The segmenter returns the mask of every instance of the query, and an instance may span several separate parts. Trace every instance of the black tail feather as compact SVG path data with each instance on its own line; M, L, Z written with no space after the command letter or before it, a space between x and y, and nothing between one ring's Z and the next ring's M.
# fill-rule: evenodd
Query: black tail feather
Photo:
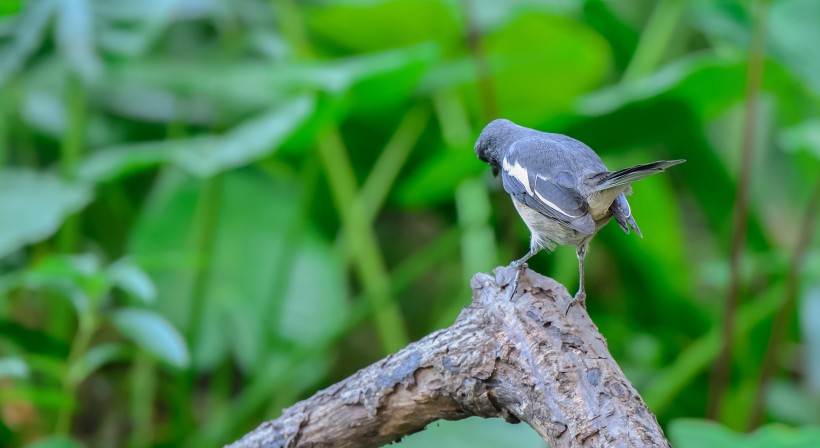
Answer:
M628 185L642 179L647 176L661 172L672 166L685 162L685 160L669 160L667 161L658 161L650 163L638 165L618 171L605 174L597 180L596 190L603 190L619 186Z

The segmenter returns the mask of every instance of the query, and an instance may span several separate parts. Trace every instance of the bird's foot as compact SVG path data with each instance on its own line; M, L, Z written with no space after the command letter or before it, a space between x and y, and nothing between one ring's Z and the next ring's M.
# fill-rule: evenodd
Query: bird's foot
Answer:
M511 301L515 298L515 293L519 284L520 276L523 270L527 269L527 263L519 260L515 260L510 265L517 270L516 271L511 287L510 297L509 300Z
M581 306L585 306L586 295L585 291L578 291L574 297L570 301L565 312L565 315L569 315L568 314L573 305L577 303L581 305Z

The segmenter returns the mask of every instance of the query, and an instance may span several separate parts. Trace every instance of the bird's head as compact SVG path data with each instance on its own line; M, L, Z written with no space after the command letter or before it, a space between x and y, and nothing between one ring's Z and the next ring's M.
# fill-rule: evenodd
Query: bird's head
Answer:
M492 168L494 176L498 175L501 169L503 159L509 147L518 137L517 135L520 131L521 127L506 119L496 119L484 127L475 144L474 150L479 159L489 164Z

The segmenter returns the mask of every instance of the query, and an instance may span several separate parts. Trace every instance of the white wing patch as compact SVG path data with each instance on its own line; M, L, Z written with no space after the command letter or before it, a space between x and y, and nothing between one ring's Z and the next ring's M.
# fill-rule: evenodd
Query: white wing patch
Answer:
M505 171L511 176L518 180L524 187L529 195L533 197L533 192L531 188L529 178L528 171L516 161L514 165L510 165L506 157L502 160L502 166Z
M540 201L551 208L568 217L573 218L577 218L583 215L572 215L566 212L559 207L555 204L547 199L543 196L536 190L535 195ZM538 179L547 180L541 176L537 176L536 183Z

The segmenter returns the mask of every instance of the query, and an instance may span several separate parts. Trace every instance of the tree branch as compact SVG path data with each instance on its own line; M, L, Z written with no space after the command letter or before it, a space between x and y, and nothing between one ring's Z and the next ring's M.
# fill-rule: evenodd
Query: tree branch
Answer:
M281 447L376 447L398 440L439 419L456 420L473 416L502 418L511 423L526 422L554 448L584 446L626 447L631 446L669 446L657 421L609 353L604 340L582 306L573 306L568 314L564 313L571 297L563 285L532 271L523 271L515 300L509 300L509 286L515 273L514 268L498 267L494 276L481 273L472 278L473 301L449 328L435 332L284 411L282 417L265 423L230 446L234 448Z

